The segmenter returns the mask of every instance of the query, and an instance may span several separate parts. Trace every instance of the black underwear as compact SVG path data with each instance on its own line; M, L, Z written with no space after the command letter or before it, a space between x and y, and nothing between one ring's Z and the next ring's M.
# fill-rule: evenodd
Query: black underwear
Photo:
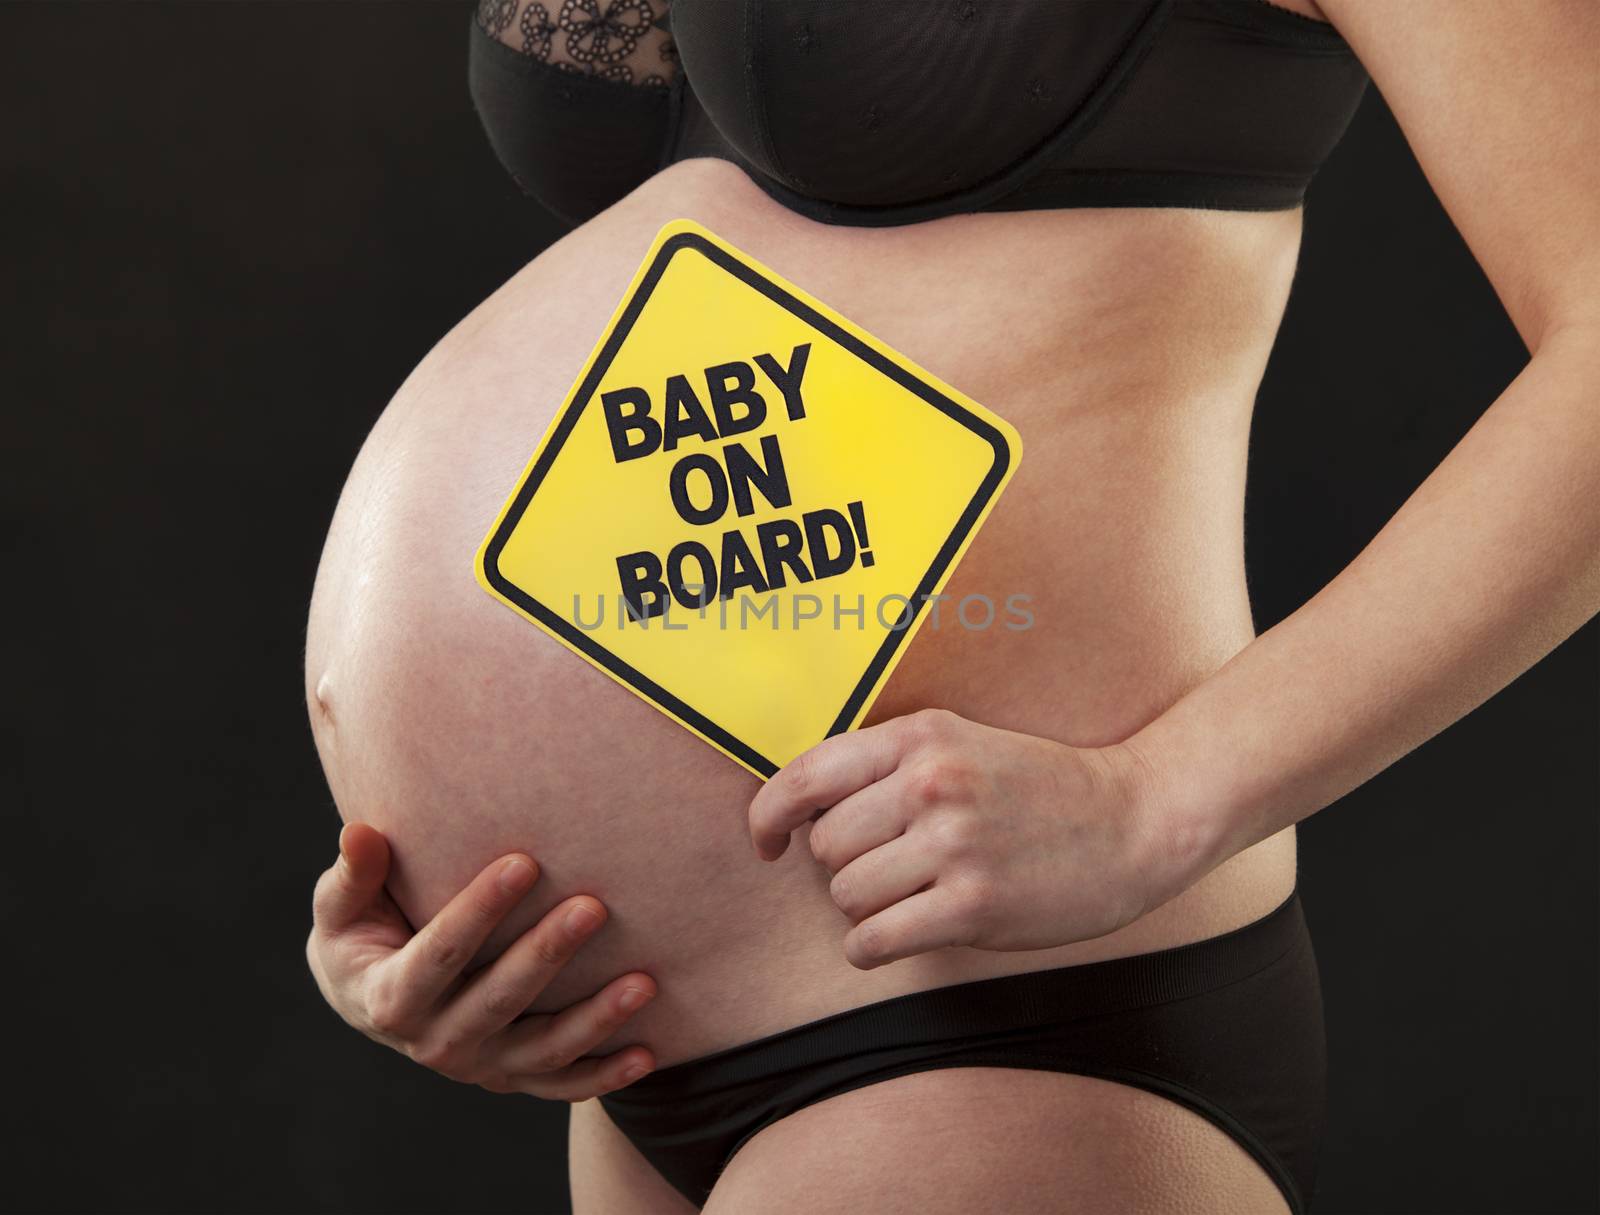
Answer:
M1294 1213L1305 1210L1313 1185L1324 1110L1325 1060L1321 995L1313 950L1297 893L1264 918L1223 936L1157 952L1077 966L988 979L918 992L863 1006L658 1071L600 1101L613 1122L665 1178L697 1205L704 1203L726 1162L757 1132L789 1114L833 1096L901 1075L951 1067L1003 1067L1085 1075L1148 1090L1189 1108L1228 1134L1269 1173Z

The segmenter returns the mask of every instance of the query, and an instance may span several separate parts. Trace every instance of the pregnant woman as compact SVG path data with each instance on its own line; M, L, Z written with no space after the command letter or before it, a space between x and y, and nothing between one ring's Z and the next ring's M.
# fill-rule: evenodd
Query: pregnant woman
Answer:
M486 0L473 33L473 92L496 150L523 188L576 226L467 317L415 370L376 425L345 486L316 581L307 649L307 691L319 749L346 828L343 859L322 879L308 954L325 993L353 1024L462 1080L574 1101L569 1166L578 1211L1302 1210L1314 1177L1322 1094L1322 1025L1315 963L1295 891L1294 827L1490 696L1600 609L1600 8L1579 2L925 0L676 0ZM764 784L481 592L471 558L661 225L678 217L697 221L1013 423L1028 455L947 588L950 595L1029 596L1031 629L924 627L861 730L827 740ZM1371 73L1532 354L1526 368L1357 559L1299 611L1257 637L1246 592L1242 511L1251 408L1296 269L1303 189L1346 125Z

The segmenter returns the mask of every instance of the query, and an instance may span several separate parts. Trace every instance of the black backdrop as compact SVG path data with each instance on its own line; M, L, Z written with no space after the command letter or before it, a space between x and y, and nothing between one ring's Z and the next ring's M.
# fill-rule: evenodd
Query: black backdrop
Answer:
M558 232L502 175L477 128L464 85L467 9L456 3L180 5L16 4L0 8L0 342L4 371L7 664L4 911L5 1206L67 1210L564 1210L563 1107L489 1095L440 1080L348 1031L322 1006L302 961L311 881L334 854L336 824L304 723L299 674L306 598L335 495L367 427L431 343ZM1320 1211L1577 1211L1597 1203L1597 632L1593 623L1502 695L1305 828L1302 882L1324 972L1331 1040L1332 1102ZM1525 355L1486 282L1429 192L1379 97L1372 94L1311 195L1301 273L1259 403L1247 517L1251 584L1260 628L1294 609L1351 558L1517 371Z

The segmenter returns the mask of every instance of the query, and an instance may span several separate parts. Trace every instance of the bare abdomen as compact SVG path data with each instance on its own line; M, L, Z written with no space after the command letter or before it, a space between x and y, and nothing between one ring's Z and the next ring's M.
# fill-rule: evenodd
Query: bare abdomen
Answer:
M878 998L970 978L1151 949L1224 931L1270 910L1293 882L1292 837L1268 840L1167 906L1110 938L1028 955L951 950L864 973L843 962L845 921L827 898L827 875L801 846L770 866L754 859L744 822L755 779L483 593L472 578L473 554L661 224L682 216L700 221L1010 420L1023 433L1027 459L949 586L951 596L1025 597L1031 628L964 627L951 609L918 636L874 711L874 720L937 704L979 721L1087 746L1123 738L1249 641L1240 516L1249 407L1292 272L1299 216L1113 211L964 216L888 231L829 228L789 215L723 162L691 161L671 169L546 251L446 337L408 380L375 427L347 482L325 550L310 614L307 679L317 742L343 817L371 822L390 836L398 865L390 888L414 924L426 921L492 857L523 849L544 868L534 895L485 952L495 951L561 898L588 891L610 907L611 922L537 1005L558 1008L632 967L655 975L661 995L626 1031L651 1045L664 1065Z

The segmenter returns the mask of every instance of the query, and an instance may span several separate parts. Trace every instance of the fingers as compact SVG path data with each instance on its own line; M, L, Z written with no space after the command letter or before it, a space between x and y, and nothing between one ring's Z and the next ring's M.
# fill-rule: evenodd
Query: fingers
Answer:
M846 959L858 969L867 970L904 958L941 948L971 944L977 928L954 887L936 885L898 902L864 920L848 933L845 940Z
M400 950L396 958L397 976L394 1017L402 1023L429 1010L446 993L501 920L518 904L537 879L537 868L530 857L515 853L488 866Z
M631 1047L612 1055L581 1059L561 1071L537 1076L510 1078L506 1089L546 1099L573 1102L581 1101L623 1088L648 1074L654 1067L654 1061L649 1051L642 1047Z
M587 939L606 921L606 909L592 896L578 896L557 905L457 994L440 1023L444 1036L451 1040L481 1040L503 1029L523 1013Z
M315 922L307 955L325 995L351 1024L441 1073L502 1092L519 1091L556 1100L579 1101L621 1088L655 1068L650 1050L637 1045L604 1057L586 1057L656 995L654 980L643 974L626 975L590 998L555 1014L507 1028L537 997L571 956L606 921L606 907L590 895L563 901L441 1008L441 1001L489 936L538 880L537 864L523 853L504 857L489 865L414 937L384 891L391 855L381 832L356 823L341 832L341 858L320 878L314 900ZM331 950L349 956L358 938L365 943L365 960L329 980L318 961ZM351 935L342 930L374 920L386 908L395 923L392 944L369 932Z
M314 919L320 928L333 932L341 931L359 920L381 894L389 871L390 853L386 838L375 829L363 823L349 823L342 829L339 840L340 858L318 880L313 899Z
M911 816L902 771L898 770L884 779L846 798L824 813L811 826L808 843L813 856L831 873L837 873L858 858L905 833Z
M787 849L790 834L820 811L828 810L845 798L889 775L896 767L912 732L906 723L913 720L904 718L827 739L793 760L766 783L753 800L749 812L749 825L756 852L763 860L776 860Z
M519 1090L547 1096L543 1078L558 1081L552 1074L568 1069L611 1036L657 993L653 979L641 973L632 973L614 981L593 996L552 1015L507 1030L493 1064L513 1080ZM624 1074L634 1064L648 1071L655 1063L645 1047L629 1047L634 1054L627 1066L617 1068L617 1078L624 1084L640 1078Z
M848 919L858 923L915 894L934 881L938 874L938 856L908 836L902 836L887 844L873 849L849 863L835 875L830 884L830 896Z

